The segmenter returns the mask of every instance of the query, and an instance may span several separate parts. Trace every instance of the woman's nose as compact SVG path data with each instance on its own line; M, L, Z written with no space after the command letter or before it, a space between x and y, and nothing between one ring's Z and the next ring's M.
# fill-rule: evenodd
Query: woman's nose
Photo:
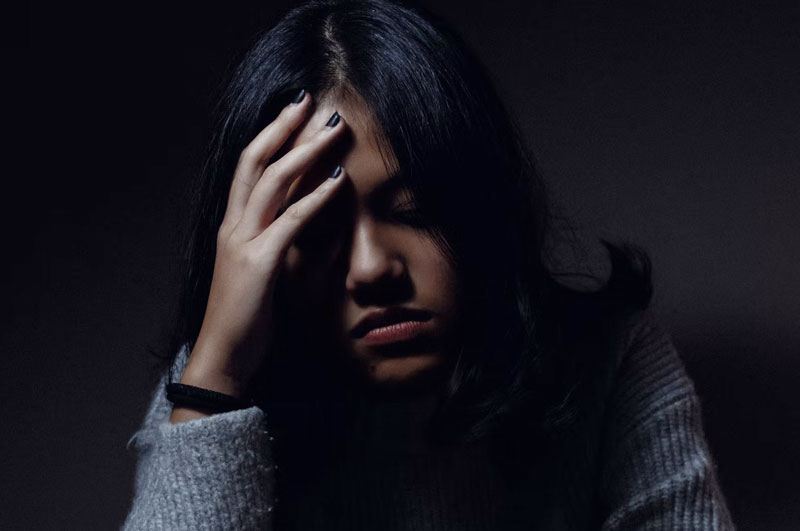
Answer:
M399 254L387 240L372 227L362 224L353 235L350 257L350 262L346 280L346 289L355 297L365 291L390 289L399 282L405 273L405 267L404 262Z

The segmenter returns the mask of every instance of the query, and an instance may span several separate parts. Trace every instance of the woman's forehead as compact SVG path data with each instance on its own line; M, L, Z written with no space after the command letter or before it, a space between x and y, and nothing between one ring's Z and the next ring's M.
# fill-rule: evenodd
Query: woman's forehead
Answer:
M334 112L338 112L348 128L321 158L319 166L322 171L317 172L313 171L294 182L289 189L289 202L296 200L294 196L300 194L304 195L318 186L327 175L327 170L332 169L338 164L342 164L358 196L368 196L391 176L396 173L392 150L384 148L383 155L380 149L382 141L374 121L365 106L341 100L324 99L316 104L312 103L308 116L287 142L290 149L310 140L320 131L324 129L326 123Z
M365 102L358 97L338 98L324 96L318 101L312 101L306 118L290 140L297 144L309 140L316 133L324 128L331 115L336 111L346 121L348 129L353 132L360 147L372 147L378 150L381 146L386 144L382 134L382 129Z

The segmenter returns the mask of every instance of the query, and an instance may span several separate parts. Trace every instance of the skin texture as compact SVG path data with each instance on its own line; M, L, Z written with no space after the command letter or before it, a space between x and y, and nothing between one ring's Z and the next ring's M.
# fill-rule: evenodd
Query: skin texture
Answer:
M285 207L315 188L338 163L346 169L346 181L331 201L310 222L287 251L279 285L286 298L290 317L316 333L296 338L295 344L311 348L316 344L349 366L356 378L374 391L407 393L427 389L445 373L453 351L458 319L457 282L453 269L427 232L419 229L397 214L415 208L401 186L388 194L376 194L379 185L388 179L395 167L393 153L384 147L385 162L381 155L376 127L364 105L352 99L323 98L314 105L306 120L287 142L286 150L304 142L323 126L334 111L338 111L347 124L347 130L320 162L293 183L287 195ZM432 313L425 336L405 348L363 345L363 341L349 337L350 330L370 311L395 305L427 310Z

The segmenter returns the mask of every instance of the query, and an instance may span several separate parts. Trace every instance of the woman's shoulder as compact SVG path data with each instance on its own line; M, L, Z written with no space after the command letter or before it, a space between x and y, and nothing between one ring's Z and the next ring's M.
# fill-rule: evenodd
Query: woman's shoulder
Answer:
M681 380L685 383L690 383L683 361L675 346L672 335L654 312L648 310L638 314L628 321L621 333L620 356L618 370L618 379L624 379L626 383L636 388L646 383L640 381L644 379L652 385L664 385L673 380Z
M566 368L573 371L584 391L577 394L584 398L583 408L615 417L623 432L652 415L659 408L685 400L696 400L694 385L674 344L671 335L649 304L652 293L649 262L629 249L610 246L612 268L609 278L598 289L586 290L555 284L551 292L554 346L560 353Z
M684 361L676 348L670 333L654 313L647 310L626 325L623 335L614 380L608 400L608 407L613 413L615 430L620 437L671 411L687 407L699 407L699 400L695 385L686 368Z
M643 517L652 526L661 528L668 522L687 521L687 508L692 507L691 520L701 529L735 529L718 482L715 463L705 436L701 399L668 330L653 313L647 312L631 324L626 333L627 339L609 399L603 428L602 451L603 470L601 490L606 511L603 529L627 529L635 522L641 525Z

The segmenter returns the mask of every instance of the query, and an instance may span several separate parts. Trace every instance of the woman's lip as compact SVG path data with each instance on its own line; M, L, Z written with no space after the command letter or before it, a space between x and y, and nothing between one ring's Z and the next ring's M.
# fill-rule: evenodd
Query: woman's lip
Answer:
M405 321L381 327L375 328L371 330L360 339L366 345L379 345L412 339L422 332L426 327L426 321Z

